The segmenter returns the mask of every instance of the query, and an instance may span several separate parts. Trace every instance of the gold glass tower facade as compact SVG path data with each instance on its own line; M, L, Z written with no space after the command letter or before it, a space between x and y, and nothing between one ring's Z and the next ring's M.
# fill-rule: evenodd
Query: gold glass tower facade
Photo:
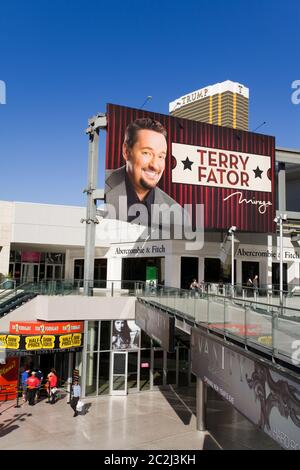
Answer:
M208 86L183 96L169 103L169 111L172 116L180 117L197 121L245 130L248 130L248 111L249 89L241 84L227 80L227 81L213 85Z

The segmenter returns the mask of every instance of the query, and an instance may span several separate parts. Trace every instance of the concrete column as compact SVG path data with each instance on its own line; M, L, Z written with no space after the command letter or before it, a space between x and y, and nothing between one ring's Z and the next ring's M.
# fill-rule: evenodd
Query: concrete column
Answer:
M73 280L74 272L72 260L70 256L70 249L66 249L65 256L65 269L64 278L67 280Z
M241 285L242 285L242 260L237 258L236 259L236 284Z
M115 282L117 281L121 281L122 275L122 258L108 258L107 263L107 280L110 281L114 281L113 286L114 284L114 288L120 289L121 287L121 282ZM112 284L111 282L107 282L107 289L111 288Z
M260 260L260 275L259 284L260 286L268 284L268 260L265 258L264 258Z
M198 282L204 281L204 258L199 258L199 262L198 277Z
M288 262L287 265L287 280L288 284L294 285L299 284L299 277L298 279L299 271L299 263L297 262Z
M165 286L170 287L176 287L180 288L181 272L181 257L177 255L167 255L165 258Z
M196 398L196 426L197 430L202 431L206 431L206 416L207 394L207 387L201 379L197 377Z

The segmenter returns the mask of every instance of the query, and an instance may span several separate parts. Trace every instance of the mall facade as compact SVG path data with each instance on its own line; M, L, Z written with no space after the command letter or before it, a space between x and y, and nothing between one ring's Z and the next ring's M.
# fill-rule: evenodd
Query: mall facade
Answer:
M46 286L43 292L0 319L1 335L10 335L12 323L37 322L47 325L59 322L84 321L84 332L80 346L70 345L66 348L19 350L20 367L30 364L46 371L52 367L57 369L62 382L67 382L74 369L79 371L85 395L120 394L150 390L163 385L183 386L191 384L195 379L190 370L190 338L181 330L175 329L175 350L168 351L134 324L136 299L133 294L136 281L148 282L151 278L159 285L188 289L193 277L203 281L213 289L220 284L230 283L231 268L230 257L224 262L224 250L227 231L205 231L203 247L199 250L187 250L185 240L166 240L134 241L134 235L125 230L116 231L116 221L100 219L96 227L94 278L94 296L83 296L85 226L80 222L85 216L86 208L65 206L2 201L0 205L1 220L0 241L0 272L10 273L18 285L34 283ZM284 287L290 290L299 286L300 272L300 251L298 237L300 222L300 214L295 210L298 205L296 188L299 171L296 163L300 158L300 152L282 149L276 149L278 200L277 213L284 211L288 215L284 225ZM244 286L248 278L258 274L261 289L279 289L279 234L242 233L236 232L235 263L236 285ZM137 341L119 349L113 346L115 321L120 321L130 326L131 336L136 333ZM59 292L65 295L54 295L60 285L65 287ZM13 357L14 351L8 348L6 353Z
M231 271L233 263L235 285L240 289L257 274L262 292L279 289L279 231L273 219L276 215L286 215L283 225L283 286L285 290L299 289L300 275L300 197L298 189L300 178L300 151L275 147L275 138L247 132L248 114L248 91L241 92L241 85L230 82L228 90L213 89L210 96L199 96L196 101L209 109L208 122L213 123L214 106L218 111L217 126L175 116L194 105L182 101L173 117L109 104L105 117L107 122L106 170L113 171L122 166L122 140L127 125L135 119L148 116L160 121L168 130L168 147L172 158L167 158L160 188L179 203L202 204L205 210L205 223L202 227L200 244L187 243L186 239L150 238L141 238L140 227L123 221L106 218L100 207L96 220L88 218L87 209L83 207L4 201L0 201L0 286L0 300L9 286L32 293L21 306L6 311L0 301L0 345L5 358L19 357L19 367L40 367L45 374L52 367L56 367L62 383L68 383L75 369L80 377L84 396L138 392L154 389L159 386L187 386L196 380L191 371L190 335L176 326L172 345L164 346L154 334L150 338L143 329L135 325L137 304L137 282L156 288L161 286L188 290L194 277L212 292L231 282ZM95 223L95 243L93 276L87 280L84 272L86 221ZM231 100L235 105L232 110L236 113L240 104L246 118L239 124L233 115L234 126L221 127L226 106ZM231 254L232 241L228 236L228 229L236 224L234 243L234 264ZM91 295L83 295L85 281L92 282ZM72 333L78 326L75 322L82 322L81 331ZM271 208L264 205L266 193ZM225 203L233 194L240 196ZM35 329L39 334L29 333Z

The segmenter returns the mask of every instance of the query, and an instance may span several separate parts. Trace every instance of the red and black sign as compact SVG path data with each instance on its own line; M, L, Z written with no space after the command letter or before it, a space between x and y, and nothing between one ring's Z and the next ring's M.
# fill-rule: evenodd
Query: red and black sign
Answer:
M12 400L16 398L17 390L18 375L19 361L19 357L12 357L10 358L6 358L6 364L0 364L0 401Z
M9 332L12 334L35 335L42 334L48 334L55 335L64 334L79 333L83 333L84 329L84 321L70 322L51 322L17 321L10 321Z
M127 125L138 118L149 117L158 121L166 128L168 148L165 169L158 184L161 189L182 206L186 204L204 204L204 225L206 229L224 230L235 224L239 231L262 232L274 232L275 202L275 137L223 127L116 105L107 104L108 131L106 153L106 170L114 170L123 167L122 146Z

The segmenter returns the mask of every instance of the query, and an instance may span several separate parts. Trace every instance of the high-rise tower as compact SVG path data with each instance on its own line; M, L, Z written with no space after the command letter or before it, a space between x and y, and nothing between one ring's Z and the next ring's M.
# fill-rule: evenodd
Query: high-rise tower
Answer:
M222 126L241 129L248 130L248 111L249 89L241 84L228 80L223 82L208 86L185 95L178 98L169 104L169 111L172 116L180 117L197 121L205 122Z

